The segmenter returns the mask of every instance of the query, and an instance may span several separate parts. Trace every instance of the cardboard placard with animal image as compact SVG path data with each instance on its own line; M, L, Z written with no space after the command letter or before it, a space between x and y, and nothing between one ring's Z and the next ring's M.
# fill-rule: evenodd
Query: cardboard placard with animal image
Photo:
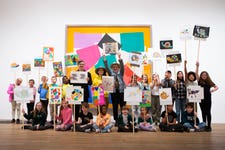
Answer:
M180 64L182 61L181 53L175 53L173 54L167 54L166 57L166 61L168 65L180 65Z
M201 26L195 25L193 32L193 37L194 35L195 39L200 40L198 39L203 40L207 40L205 39L209 37L209 35L210 27Z
M161 40L160 43L160 48L161 50L168 49L173 49L173 40Z
M188 102L201 102L202 99L204 99L204 89L202 87L198 86L188 86L187 89L187 96Z
M160 104L161 105L172 105L173 104L172 99L172 95L171 88L160 88L159 90Z

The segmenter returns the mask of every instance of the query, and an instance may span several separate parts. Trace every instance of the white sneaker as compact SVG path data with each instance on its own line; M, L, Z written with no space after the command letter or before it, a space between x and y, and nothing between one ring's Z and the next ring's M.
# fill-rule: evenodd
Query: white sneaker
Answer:
M100 132L100 129L96 129L95 132L98 133Z
M83 132L88 133L90 133L91 130L89 129L87 129Z

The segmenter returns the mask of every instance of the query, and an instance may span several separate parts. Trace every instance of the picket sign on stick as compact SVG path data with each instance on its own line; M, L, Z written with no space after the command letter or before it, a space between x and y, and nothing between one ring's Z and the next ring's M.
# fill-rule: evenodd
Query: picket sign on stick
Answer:
M24 121L24 117L22 112L22 128L24 131L24 123L25 125ZM24 102L22 102L22 109L24 109Z
M76 129L75 128L76 123L75 112L75 108L76 108L74 103L74 131L73 129L74 133Z
M53 120L54 122L54 131L56 131L56 104L54 100L54 116L53 114L54 118Z
M200 50L200 40L199 38L198 45L198 49L197 56L197 60L199 63Z
M167 116L166 114L167 126L169 122L168 115L167 105L165 105L166 112Z
M197 114L196 103L196 102L194 102L194 111L195 113L195 109ZM196 127L196 117L194 113L194 124Z
M185 41L185 60L187 60L187 40L185 39L184 43Z
M133 106L135 105L132 105L132 121L133 133L134 135L134 107Z
M40 85L40 67L38 67L38 85Z

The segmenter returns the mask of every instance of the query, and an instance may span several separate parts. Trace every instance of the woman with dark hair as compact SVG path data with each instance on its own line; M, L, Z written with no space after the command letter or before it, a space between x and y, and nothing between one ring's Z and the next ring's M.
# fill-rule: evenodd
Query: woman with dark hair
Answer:
M198 83L202 88L203 86L204 92L204 100L203 98L200 104L200 107L202 112L202 116L203 122L205 122L207 125L205 130L210 132L212 130L211 125L211 104L212 106L211 93L212 93L218 90L218 88L214 82L211 79L207 71L202 71L199 77L198 72L199 64L198 62L196 63L197 69L196 75L197 77Z
M175 103L177 118L178 123L182 122L181 121L181 117L184 111L185 111L186 97L186 88L184 78L183 72L182 71L178 71L177 74L177 79L175 83L176 98Z

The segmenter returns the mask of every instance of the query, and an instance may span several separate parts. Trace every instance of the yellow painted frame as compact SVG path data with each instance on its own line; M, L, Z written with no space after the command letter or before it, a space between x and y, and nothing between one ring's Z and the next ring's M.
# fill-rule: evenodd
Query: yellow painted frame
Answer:
M66 26L66 48L65 52L68 53L73 53L74 51L74 34L75 32L84 33L103 33L101 34L108 33L120 33L139 32L143 32L144 34L144 44L146 49L144 50L147 52L149 47L150 48L152 47L151 28L152 28L151 25L126 25L122 26L118 25L108 25L110 26L96 25L91 26L89 25L77 25L72 26L68 25L70 26Z

